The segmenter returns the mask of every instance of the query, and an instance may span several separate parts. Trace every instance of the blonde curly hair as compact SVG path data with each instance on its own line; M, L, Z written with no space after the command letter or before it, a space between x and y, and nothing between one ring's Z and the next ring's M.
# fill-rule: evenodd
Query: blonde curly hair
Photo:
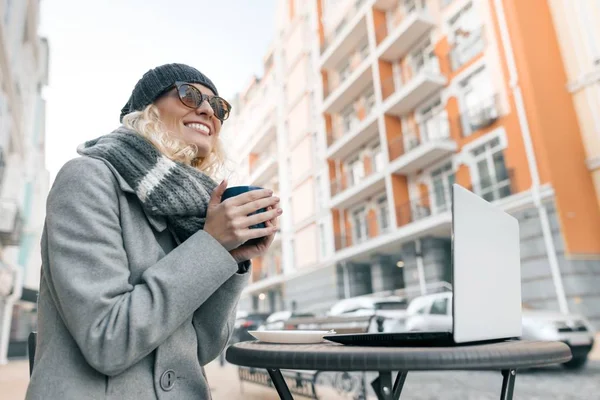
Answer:
M225 163L226 157L223 145L218 137L215 137L213 147L211 152L208 156L203 158L197 156L198 149L195 145L186 143L176 137L167 130L161 120L158 108L154 104L150 104L141 111L135 111L128 114L123 117L122 124L127 128L136 132L148 140L163 154L170 159L174 161L189 165L212 177L217 176Z

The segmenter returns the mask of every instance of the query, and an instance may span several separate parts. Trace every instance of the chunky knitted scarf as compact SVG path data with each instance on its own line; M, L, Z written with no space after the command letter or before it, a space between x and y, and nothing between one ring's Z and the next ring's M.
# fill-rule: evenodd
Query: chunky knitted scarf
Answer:
M204 227L207 208L211 194L217 183L209 177L193 167L171 160L158 151L149 141L133 131L120 127L112 133L84 143L77 148L79 154L101 159L112 165L128 184L133 188L146 212L151 215L164 217L179 244Z

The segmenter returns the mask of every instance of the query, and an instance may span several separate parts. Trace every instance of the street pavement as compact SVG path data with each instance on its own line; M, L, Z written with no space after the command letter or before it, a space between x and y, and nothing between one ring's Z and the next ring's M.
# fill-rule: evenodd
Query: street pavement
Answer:
M597 344L586 367L579 371L567 371L560 366L529 370L517 371L514 400L577 400L600 399L600 346ZM411 400L498 400L500 393L502 378L500 372L414 372L408 374L401 399ZM237 367L227 364L222 367L216 361L207 366L206 371L213 395L213 400L277 400L278 397L274 389L250 383L240 383L237 372ZM23 400L29 379L28 364L26 360L16 360L0 366L0 400ZM333 393L332 387L326 388L319 386L316 391L326 400L335 400L348 398ZM375 378L375 374L367 374L367 384ZM369 400L375 399L371 391Z

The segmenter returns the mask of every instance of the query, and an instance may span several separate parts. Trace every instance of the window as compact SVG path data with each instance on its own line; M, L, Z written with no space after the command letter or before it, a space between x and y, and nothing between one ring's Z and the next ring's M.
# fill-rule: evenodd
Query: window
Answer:
M355 105L351 104L350 105L344 108L341 113L342 119L343 133L346 133L350 131L356 124L356 115L354 110L354 106Z
M327 253L325 227L324 223L320 222L318 226L319 226L319 237L320 247L321 257L325 257Z
M481 68L461 83L461 94L464 113L464 133L468 135L491 124L497 119L498 115L492 82L485 68Z
M431 72L439 72L439 64L437 58L434 53L434 48L429 38L426 40L410 54L409 59L409 65L411 69L413 77L419 73L424 70Z
M484 46L484 42L482 34L482 25L471 2L470 2L453 17L449 20L450 32L450 39L453 43L451 54L452 69L456 70L483 51Z
M377 201L377 205L379 224L382 232L386 232L389 227L389 209L387 200L386 196L381 196Z
M368 233L367 229L368 229L366 222L366 211L365 207L360 207L352 212L353 234L355 243L359 243L367 239Z
M435 315L447 315L447 311L448 299L444 298L442 299L438 299L434 301L431 307L430 314Z
M365 177L364 165L361 159L357 156L348 162L348 166L347 170L348 170L349 185L352 186L357 184Z
M503 152L499 138L495 138L480 146L471 151L474 158L475 168L479 180L474 186L475 191L482 197L488 201L494 201L509 196L511 192L510 178L505 163Z
M383 171L384 167L384 163L383 154L380 143L376 143L371 149L372 158L373 162L373 166L374 172L376 172Z
M368 116L374 108L375 104L375 97L373 89L371 89L364 95L365 97L365 116Z
M434 213L444 212L450 209L451 199L451 188L455 181L455 175L452 169L452 163L448 163L443 166L431 172Z
M441 102L441 99L438 99L428 106L420 110L418 114L419 126L419 131L421 135L421 140L424 142L450 138L450 134L448 118L447 113Z

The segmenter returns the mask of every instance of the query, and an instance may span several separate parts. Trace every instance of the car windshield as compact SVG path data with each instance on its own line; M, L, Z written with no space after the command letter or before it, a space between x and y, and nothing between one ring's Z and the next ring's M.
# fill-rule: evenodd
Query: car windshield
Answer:
M398 301L389 301L385 302L381 302L375 303L375 309L378 310L402 310L406 309L407 305L406 303Z

